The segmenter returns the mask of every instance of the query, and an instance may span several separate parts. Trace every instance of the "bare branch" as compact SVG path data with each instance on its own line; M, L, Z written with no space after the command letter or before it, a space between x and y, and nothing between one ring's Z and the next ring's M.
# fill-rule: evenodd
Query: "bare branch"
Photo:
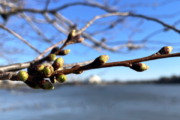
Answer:
M56 44L49 47L41 54L37 57L36 58L35 60L38 60L42 58L47 52L51 50L55 47L59 45L64 43L66 40L66 39L63 40L57 43Z
M24 13L22 13L21 16L24 17L31 27L36 31L38 35L42 36L46 42L52 43L51 40L49 40L43 32L32 22L31 18Z
M150 56L137 59L123 61L108 63L106 63L100 66L95 66L93 67L90 65L89 64L78 68L75 68L67 69L59 71L55 71L53 75L55 75L59 73L68 74L74 73L76 71L81 71L95 69L110 67L120 66L129 67L130 67L132 63L137 63L147 61L155 60L165 58L176 57L180 57L180 53L173 53L175 54L171 54L157 55L152 55Z
M64 67L72 67L76 65L82 65L82 66L93 62L95 60L91 60L83 62L82 62L70 64L66 64L62 66Z
M12 34L19 39L25 43L34 50L38 53L41 54L41 52L34 47L28 42L19 35L13 31L7 28L1 24L0 23L0 27Z
M48 5L49 5L51 0L47 0L46 3L45 7L45 11L49 10L48 9Z
M3 72L5 73L0 73L0 80L15 80L16 82L17 78L17 73L15 72Z

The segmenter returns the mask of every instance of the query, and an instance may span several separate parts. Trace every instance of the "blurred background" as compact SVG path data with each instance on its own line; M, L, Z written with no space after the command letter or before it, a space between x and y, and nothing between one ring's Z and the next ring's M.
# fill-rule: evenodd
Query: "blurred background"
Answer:
M127 15L115 16L110 16L97 19L80 35L85 38L83 43L70 45L65 48L72 50L69 54L63 57L66 65L70 65L74 63L83 63L87 61L92 60L101 55L105 54L109 56L108 62L121 61L144 57L155 53L165 46L173 46L172 54L180 51L180 19L179 0L150 0L152 1L139 0L62 0L0 0L0 24L13 31L26 40L19 39L5 29L0 28L0 64L1 66L32 61L49 47L61 41L66 38L69 32L73 29L79 30L83 27L96 16L118 12ZM150 120L157 120L161 119L166 120L179 120L180 116L179 112L180 110L180 86L179 57L174 58L168 58L145 62L149 67L148 71L141 72L137 72L125 67L115 67L84 71L81 75L72 74L67 76L69 80L64 84L55 84L55 89L50 91L40 90L34 90L24 85L24 83L18 82L6 81L0 82L0 91L1 95L0 100L0 115L2 120L8 119L23 120L35 120L64 119L69 120L74 119L117 120L139 120L143 119ZM50 54L47 51L46 55Z

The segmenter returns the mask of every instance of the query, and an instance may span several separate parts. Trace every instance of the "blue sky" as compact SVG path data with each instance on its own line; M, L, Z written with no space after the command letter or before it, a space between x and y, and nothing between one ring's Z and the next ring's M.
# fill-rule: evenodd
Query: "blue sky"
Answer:
M163 76L180 75L179 63L180 59L179 56L175 58L169 58L151 61L145 62L149 67L147 71L139 73L128 68L122 67L115 67L96 70L92 70L86 71L83 74L75 76L69 75L68 74L69 78L74 77L78 79L83 79L95 74L99 75L103 80L120 80L124 81L129 80L142 80L155 79ZM153 37L147 42L147 46L152 48L154 47L156 48L148 50L142 49L128 52L127 54L115 53L110 52L105 50L101 52L99 52L80 44L70 45L65 49L71 49L71 53L67 56L63 57L66 63L81 62L94 59L102 54L106 54L110 56L109 62L118 61L128 60L147 56L152 54L158 51L161 47L170 45L168 44L161 44L157 45L153 44L150 44L150 41L158 41L174 43L180 43L180 35L172 30L165 32L163 32ZM142 0L136 1L131 0L127 1L126 0L122 0L117 5L119 11L127 11L131 10L137 14L141 14L152 17L156 17L166 23L171 25L179 19L180 13L179 9L180 1L173 0L172 3L165 5L157 7L144 7L130 8L132 7L125 8L121 7L125 4L141 2L146 2L146 1ZM106 12L97 8L88 7L80 6L73 6L75 7L70 7L59 12L75 23L77 23L79 28L83 27L86 23L86 21L91 20L94 16L99 15L107 13ZM152 21L148 21L143 19L128 17L126 25L135 28L138 22L143 21L143 24L139 27L142 31L138 33L133 36L133 41L141 40L149 34L157 30L164 28L163 26L159 24ZM20 62L24 62L32 60L38 55L26 45L11 35L9 35L12 39L6 43L4 47L9 46L16 46L17 48L26 49L22 55L20 54L10 55L11 59L16 58L14 63ZM106 34L102 34L95 36L96 39L100 39L103 37L108 38L108 42L116 42L127 41L131 33L132 32L125 28L121 32L119 28L126 26L120 24L114 29L120 31L115 34L111 34L111 31L106 32ZM44 50L51 45L48 42L43 44L35 39L31 39L25 35L21 35L42 52ZM26 22L16 17L12 17L13 21L8 21L7 27L12 29L17 29L14 27L12 28L11 25L19 27L18 25L26 23ZM39 27L44 28L49 28L44 32L50 39L53 34L59 33L50 25L47 24L43 25L38 25ZM63 0L55 4L50 4L49 9L54 8L60 6L64 3L75 2L75 0L69 0L67 1ZM115 19L118 17L108 17L108 18L97 20L95 23L107 22ZM92 32L100 28L96 26L92 26L85 31ZM53 41L54 44L65 37L65 35L59 35L59 37ZM173 47L175 48L173 52L179 52L180 48L178 44L174 44ZM147 1L149 3L158 2L162 4L163 0L153 0L151 1ZM27 35L36 36L36 33L30 31ZM4 59L0 59L3 64L8 64ZM84 22L79 23L78 20L82 18ZM32 5L27 7L37 7L37 5L33 6L33 2ZM17 32L22 33L21 29L18 29ZM37 15L38 18L43 18L41 15ZM176 26L180 30L180 24ZM28 26L27 24L27 29L32 29ZM123 51L124 52L128 51L125 48ZM39 8L43 8L42 6L38 5ZM172 14L176 14L175 18ZM0 32L4 32L4 30L0 30ZM103 3L103 2L99 0L98 2ZM167 15L172 15L168 18ZM92 43L87 40L87 42Z

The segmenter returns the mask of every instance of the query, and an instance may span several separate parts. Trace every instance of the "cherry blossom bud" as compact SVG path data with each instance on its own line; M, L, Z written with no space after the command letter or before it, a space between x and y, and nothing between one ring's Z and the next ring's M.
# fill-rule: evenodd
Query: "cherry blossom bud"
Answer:
M50 54L48 57L48 61L54 61L56 59L56 55L54 54Z
M74 28L71 33L72 36L75 36L76 32L76 30Z
M59 50L59 47L54 47L51 51L52 55L53 54Z
M80 43L84 41L84 38L79 38L77 41L77 43Z
M44 69L44 73L45 77L49 77L53 74L54 70L55 69L51 66L45 66Z
M43 72L45 65L37 65L32 68L28 70L28 74L30 75L43 74Z
M59 69L59 68L63 67L64 61L62 57L58 58L54 61L53 66L55 70Z
M146 70L150 68L145 64L143 63L133 63L131 67L130 68L136 71L141 72Z
M37 71L39 73L43 74L43 72L45 65L39 65L35 66L35 71Z
M69 34L67 40L68 41L70 41L74 39L76 32L76 30L74 28Z
M18 78L23 81L26 81L27 80L29 76L27 72L25 71L20 70L17 75L18 75Z
M61 73L57 75L56 78L58 82L63 83L67 81L67 79L66 75L65 75Z
M106 55L102 55L98 57L91 63L91 66L97 66L105 64L109 58L110 57Z
M35 83L27 80L25 81L26 85L27 85L32 88L35 89L40 89L40 87Z
M72 50L68 49L66 49L61 51L56 55L65 55L70 54L68 53Z
M39 87L45 90L50 90L54 89L54 86L47 80L42 80L41 82L40 80Z
M171 46L166 46L162 48L157 52L162 55L165 54L170 54L172 51L173 47Z

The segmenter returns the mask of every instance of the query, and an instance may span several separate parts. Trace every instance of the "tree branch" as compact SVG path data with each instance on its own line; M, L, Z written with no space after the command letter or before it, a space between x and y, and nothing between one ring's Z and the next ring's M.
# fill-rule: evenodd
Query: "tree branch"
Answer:
M38 53L41 54L41 52L34 47L28 42L19 35L13 31L7 28L1 24L0 23L0 27L12 34L19 39L25 43L34 50Z

